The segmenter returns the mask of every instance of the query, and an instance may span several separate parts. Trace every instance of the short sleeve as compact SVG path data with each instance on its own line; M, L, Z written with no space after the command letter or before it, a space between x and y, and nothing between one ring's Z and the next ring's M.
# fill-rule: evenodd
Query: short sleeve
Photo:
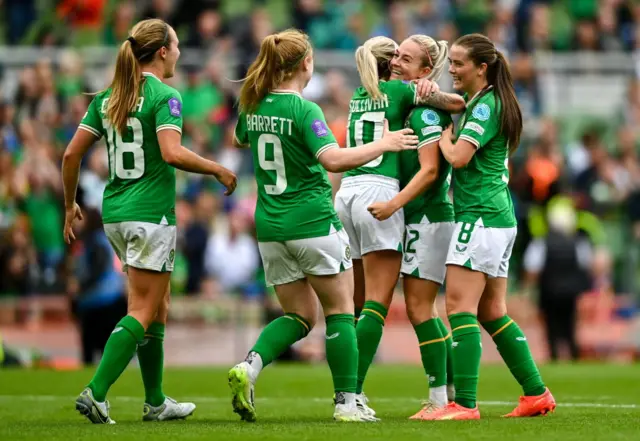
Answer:
M309 148L316 158L330 148L339 147L335 138L332 132L327 125L323 112L317 104L310 102L305 102L305 110L302 122L299 127L301 127L303 143Z
M417 106L418 101L416 85L412 82L408 81L398 81L398 85L397 87L398 93L401 97L401 101L404 108Z
M468 115L457 139L463 139L473 144L478 150L485 145L497 134L499 126L499 116L495 110L495 108L485 101L474 104L473 108L468 110Z
M103 132L102 119L98 110L98 99L96 96L91 102L83 118L79 125L79 129L83 129L93 134L98 138L101 138Z
M155 113L156 132L168 129L182 133L183 120L182 109L182 99L179 93L175 90L171 90L166 93L156 102Z
M241 146L249 146L249 141L247 127L246 114L240 113L238 120L236 124L234 134L237 144Z
M412 113L410 117L410 127L418 137L418 149L441 139L444 128L450 124L451 118L446 114L430 108L417 108Z

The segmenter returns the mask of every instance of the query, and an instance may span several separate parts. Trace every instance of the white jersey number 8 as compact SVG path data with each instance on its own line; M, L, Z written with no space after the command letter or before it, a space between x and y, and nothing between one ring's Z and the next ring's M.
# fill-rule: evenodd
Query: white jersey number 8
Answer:
M139 119L131 116L127 121L127 126L131 128L132 138L131 142L124 142L122 137L114 127L110 124L108 120L103 120L103 127L105 128L107 136L107 149L109 162L110 176L113 180L114 175L120 179L138 179L144 175L145 167L145 160L143 147L143 132L142 125ZM125 153L129 153L133 160L133 168L124 168L124 157Z
M287 180L285 172L285 166L281 141L276 135L270 134L262 134L258 139L258 157L260 166L264 171L271 170L276 171L276 181L275 185L264 185L265 192L270 195L280 195L287 189ZM266 159L266 148L267 144L271 144L273 147L273 159L270 160Z
M372 123L374 128L372 141L380 140L383 136L384 128L384 122L385 112L364 112L361 116L354 124L354 134L355 146L361 146L365 144L363 139L365 123ZM382 163L383 155L380 156L366 164L362 167L377 167ZM349 135L346 139L350 139ZM349 147L353 147L351 144Z

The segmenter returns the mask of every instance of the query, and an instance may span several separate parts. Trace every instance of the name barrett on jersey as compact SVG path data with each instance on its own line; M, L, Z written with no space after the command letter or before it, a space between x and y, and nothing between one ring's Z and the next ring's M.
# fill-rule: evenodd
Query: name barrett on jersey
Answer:
M246 125L248 131L261 132L268 132L276 134L292 136L293 128L293 120L276 116L272 116L253 114L246 114Z

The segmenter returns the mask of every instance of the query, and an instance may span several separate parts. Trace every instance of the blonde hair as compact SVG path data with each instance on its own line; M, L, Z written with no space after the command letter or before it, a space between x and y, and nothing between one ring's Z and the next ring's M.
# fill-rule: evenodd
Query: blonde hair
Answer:
M160 19L149 19L138 22L132 29L129 38L122 43L117 55L114 74L110 87L112 91L107 104L106 114L107 118L120 134L124 133L126 129L128 116L137 103L140 86L143 81L141 65L151 62L155 54L160 48L165 47L169 44L169 25Z
M422 67L430 67L431 71L427 77L427 79L435 81L439 80L444 70L445 65L448 58L449 50L448 42L444 40L436 41L432 38L428 36L420 34L409 36L408 40L412 41L418 44L423 54L422 63Z
M240 91L239 104L240 111L245 112L253 111L267 94L278 87L281 83L291 78L298 69L305 57L310 53L311 49L308 35L296 29L288 29L288 30L267 36L262 42L258 56L249 68Z
M359 73L362 85L373 99L380 99L382 95L378 84L380 80L388 80L390 76L390 70L389 63L394 56L397 50L397 44L391 39L387 37L379 36L368 39L363 45L358 47L355 53L356 66Z

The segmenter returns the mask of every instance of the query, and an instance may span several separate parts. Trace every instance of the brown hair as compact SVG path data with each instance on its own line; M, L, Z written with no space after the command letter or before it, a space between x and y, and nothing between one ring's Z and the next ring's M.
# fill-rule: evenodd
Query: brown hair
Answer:
M430 67L432 70L426 79L437 81L441 76L445 67L449 52L448 42L444 40L438 41L437 42L432 38L426 35L416 34L407 38L419 45L423 53L422 62L422 67Z
M371 98L378 99L382 97L379 85L379 80L388 80L391 74L390 67L390 61L394 56L397 50L397 44L392 39L382 36L378 36L369 39L361 46L358 47L355 54L356 66L359 73L362 85L367 91Z
M131 36L121 44L116 60L114 76L110 86L112 90L107 104L106 117L121 135L126 129L128 115L137 103L139 90L143 80L141 66L152 61L155 54L160 48L165 47L169 44L169 25L159 19L148 19L137 23L131 31Z
M493 87L501 106L500 133L506 137L508 141L510 154L514 152L518 146L523 127L522 113L516 96L511 73L507 61L502 53L498 50L490 39L481 34L470 34L459 38L454 44L466 48L469 57L477 67L483 63L487 65L486 75L488 84Z
M262 42L258 56L249 68L240 91L239 104L240 112L252 112L267 94L278 87L284 81L290 79L298 69L301 63L311 50L309 38L305 33L295 29L289 29L282 32L267 36Z

